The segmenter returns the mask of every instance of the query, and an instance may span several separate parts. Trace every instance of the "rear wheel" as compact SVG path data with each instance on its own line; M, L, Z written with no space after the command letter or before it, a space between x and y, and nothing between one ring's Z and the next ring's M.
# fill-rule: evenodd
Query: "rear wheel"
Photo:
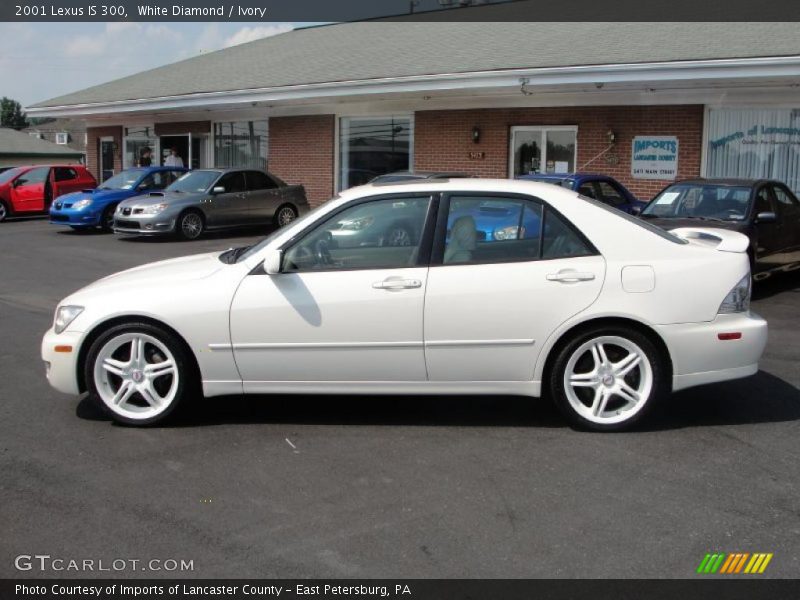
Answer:
M130 425L148 425L163 422L175 411L185 396L196 388L191 361L182 344L174 336L158 327L143 323L117 325L103 334L91 345L85 366L85 376L90 394L117 422Z
M0 200L0 222L5 221L10 215L10 211L8 206L4 201Z
M633 328L622 326L605 327L601 326L578 334L560 349L553 364L548 383L551 394L558 407L573 426L594 431L616 431L629 428L642 419L668 390L668 367L662 354L646 335Z
M176 224L176 232L179 237L184 240L194 240L200 237L204 230L204 220L202 214L194 210L189 210L182 213L178 218Z
M273 219L278 228L281 228L289 224L298 217L299 213L296 207L290 204L286 204L278 208Z

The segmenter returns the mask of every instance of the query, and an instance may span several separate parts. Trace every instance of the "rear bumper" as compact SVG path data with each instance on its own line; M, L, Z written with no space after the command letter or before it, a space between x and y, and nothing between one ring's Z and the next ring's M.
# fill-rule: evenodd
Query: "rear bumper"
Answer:
M76 395L80 393L77 376L77 368L78 354L84 333L67 331L56 335L52 328L44 334L41 347L41 355L45 365L46 376L50 385L55 389L66 394ZM65 347L70 347L71 351L65 353ZM63 351L57 352L55 347L59 347Z
M673 391L700 385L750 376L758 372L758 362L766 345L768 332L767 321L754 313L739 313L741 314L719 315L713 322L668 325L658 326L657 329L666 343L670 353L673 365ZM741 339L719 340L719 334L741 333Z

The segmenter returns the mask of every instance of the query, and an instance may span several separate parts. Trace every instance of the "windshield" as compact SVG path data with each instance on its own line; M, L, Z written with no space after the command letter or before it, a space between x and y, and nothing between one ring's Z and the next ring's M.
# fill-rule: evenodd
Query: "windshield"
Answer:
M243 261L257 253L275 239L278 235L283 233L285 229L281 228L275 230L259 242L256 244L248 248L248 250L239 256L236 262ZM327 203L323 203L301 217L292 222L291 225L293 227L299 224L304 224L310 222L312 219Z
M24 171L22 168L13 168L0 173L0 184L5 183L11 180Z
M104 190L128 190L133 188L137 181L145 171L142 169L128 169L114 176L103 182L99 189Z
M205 192L220 175L220 171L192 171L186 173L166 188L165 192L183 192L190 193Z
M751 188L746 186L735 186L715 184L677 184L668 187L644 208L641 214L645 217L658 218L693 218L710 220L733 221L741 221L745 219L749 211Z

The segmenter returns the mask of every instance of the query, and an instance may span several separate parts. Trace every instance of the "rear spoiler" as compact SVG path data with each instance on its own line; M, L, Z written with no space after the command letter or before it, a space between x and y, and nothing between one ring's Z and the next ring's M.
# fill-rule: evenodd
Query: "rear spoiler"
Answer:
M686 227L670 230L671 233L683 239L695 244L704 246L715 249L719 251L737 253L743 253L747 251L750 245L750 239L745 235L738 232L717 228L701 228Z

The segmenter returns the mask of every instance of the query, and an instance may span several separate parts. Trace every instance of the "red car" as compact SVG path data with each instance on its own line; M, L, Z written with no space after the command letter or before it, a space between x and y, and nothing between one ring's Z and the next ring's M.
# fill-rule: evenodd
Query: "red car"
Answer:
M96 188L97 183L92 174L83 165L35 165L31 166L15 167L0 173L0 223L10 216L48 212L52 200L66 193Z

